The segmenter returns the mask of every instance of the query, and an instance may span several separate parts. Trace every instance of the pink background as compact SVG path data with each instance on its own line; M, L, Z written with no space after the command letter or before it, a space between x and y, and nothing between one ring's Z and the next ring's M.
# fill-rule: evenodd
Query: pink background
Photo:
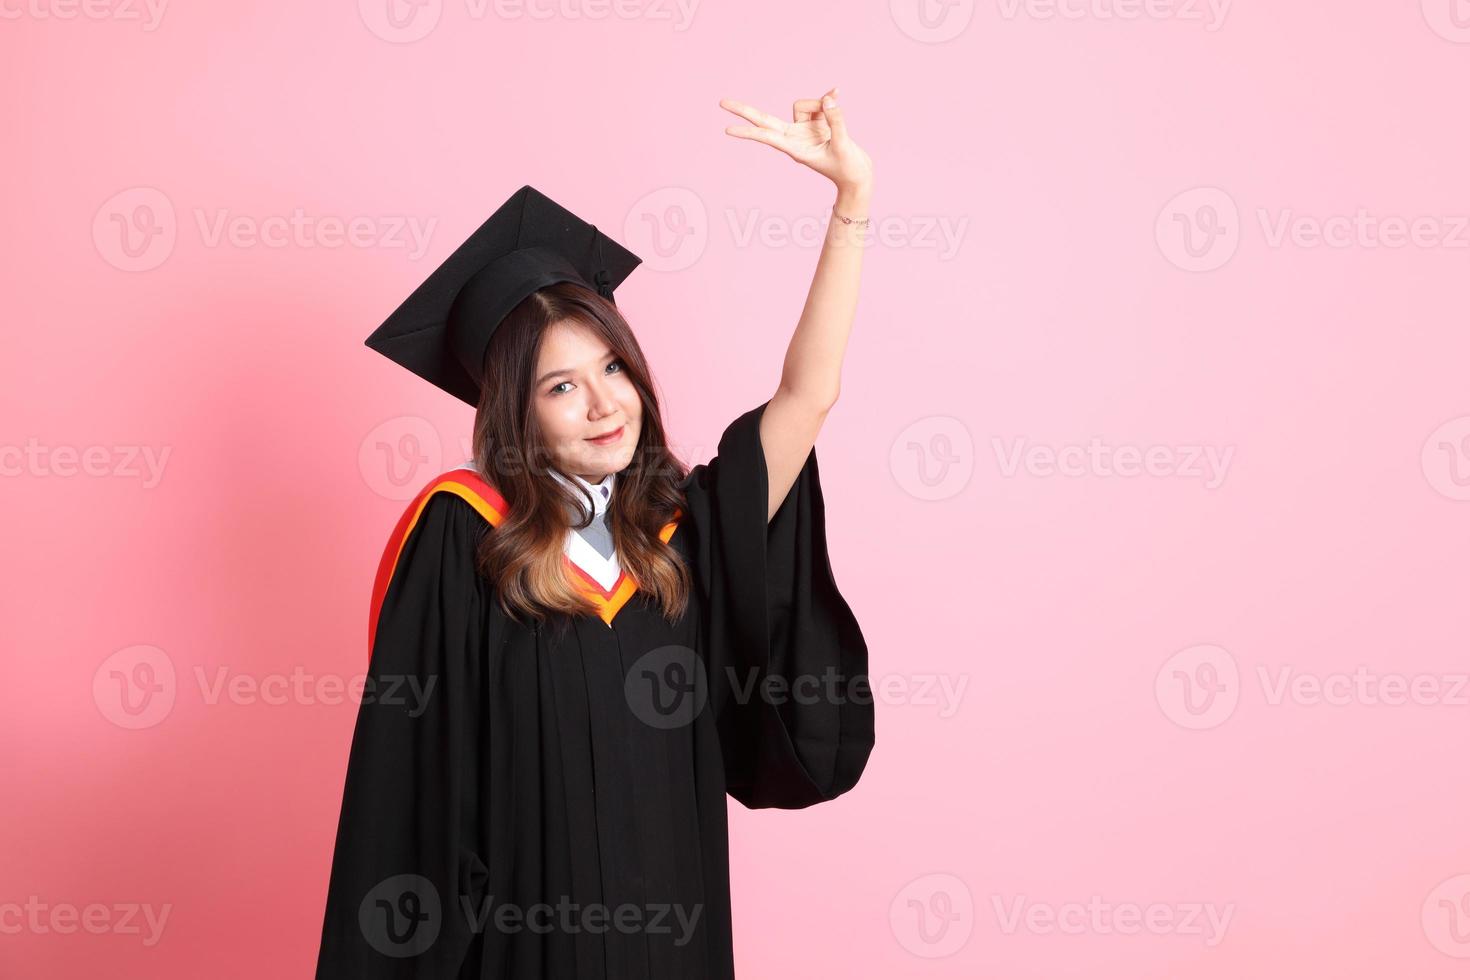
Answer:
M433 0L395 29L381 0L300 5L176 4L163 8L32 0L3 8L5 322L0 350L0 491L4 496L0 977L305 978L313 967L354 703L325 695L208 697L215 678L336 680L361 672L370 580L405 493L463 459L471 412L362 346L363 337L510 192L528 181L624 240L647 261L618 294L656 369L672 434L691 463L707 459L724 424L770 396L809 281L831 188L775 150L726 136L722 95L786 116L792 101L840 84L851 133L876 161L875 217L888 231L870 250L840 401L819 441L834 570L869 639L879 740L861 784L836 803L801 812L731 810L737 962L743 978L1463 977L1470 951L1466 563L1470 524L1467 144L1462 103L1470 68L1470 9L1445 2L1116 6L983 5L703 3L686 16L670 5L489 7ZM249 233L295 213L363 224L355 244L316 234L272 246ZM98 934L15 918L31 897L50 908L98 907ZM112 670L143 680L151 664L161 697L137 717L118 702ZM169 912L160 936L124 914L130 904ZM1154 458L1149 473L1117 475L1124 445ZM416 253L394 227L405 216L433 229ZM1310 229L1335 218L1348 235L1314 245ZM1383 243L1418 218L1415 241ZM1047 452L1083 462L1063 474Z

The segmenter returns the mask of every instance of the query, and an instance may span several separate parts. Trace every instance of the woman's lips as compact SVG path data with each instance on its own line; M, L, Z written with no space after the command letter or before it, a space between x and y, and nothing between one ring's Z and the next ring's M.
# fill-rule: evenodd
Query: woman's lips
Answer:
M600 438L590 438L585 440L599 446L605 446L616 442L621 438L626 426L620 426L618 429Z

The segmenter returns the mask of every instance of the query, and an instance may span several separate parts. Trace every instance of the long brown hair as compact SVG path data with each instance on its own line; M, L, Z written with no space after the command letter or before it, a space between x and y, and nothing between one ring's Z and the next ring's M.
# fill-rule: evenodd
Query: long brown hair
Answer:
M578 501L572 490L551 476L552 459L532 410L536 363L548 326L566 320L581 323L600 336L623 365L642 402L642 424L631 463L618 474L606 517L621 566L671 621L684 612L691 586L690 573L676 551L657 536L684 501L677 484L689 471L668 449L657 397L645 357L626 321L613 303L580 284L560 283L535 291L512 310L493 333L486 357L483 383L473 429L474 467L505 499L511 512L481 543L476 561L480 571L494 586L501 607L511 619L547 620L552 613L597 615L597 608L567 573L563 559L565 541Z

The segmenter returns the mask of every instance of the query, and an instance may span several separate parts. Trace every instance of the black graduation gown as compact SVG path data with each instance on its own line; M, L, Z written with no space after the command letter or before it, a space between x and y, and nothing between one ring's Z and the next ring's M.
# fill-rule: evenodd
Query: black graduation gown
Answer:
M727 426L713 461L694 467L683 484L688 509L664 528L664 538L690 563L695 586L687 614L670 625L627 579L599 616L560 617L566 630L517 624L504 616L474 564L475 545L503 513L504 501L467 469L441 475L410 505L388 545L375 596L368 680L352 740L316 972L318 980L403 977L586 980L727 980L733 973L725 794L750 807L800 808L835 798L857 783L874 742L865 640L830 571L815 450L769 526L766 521L767 475L758 433L763 403Z

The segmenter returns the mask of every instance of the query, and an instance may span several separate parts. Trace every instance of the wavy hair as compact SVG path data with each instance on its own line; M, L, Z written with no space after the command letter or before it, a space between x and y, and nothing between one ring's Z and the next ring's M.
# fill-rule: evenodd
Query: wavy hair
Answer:
M532 293L512 310L494 332L486 356L482 387L473 427L474 469L506 498L510 512L494 531L485 535L477 553L477 568L494 586L501 607L511 619L544 622L556 613L597 615L597 607L568 572L563 559L566 536L578 503L571 489L551 476L552 459L532 410L536 362L548 327L563 320L581 323L600 336L623 365L642 402L642 425L631 463L619 473L606 518L621 566L671 622L683 613L689 599L691 574L677 552L659 538L659 532L685 502L678 485L689 469L670 453L647 361L629 325L613 303L580 284L558 283ZM591 502L586 503L587 518L577 528L589 525Z

